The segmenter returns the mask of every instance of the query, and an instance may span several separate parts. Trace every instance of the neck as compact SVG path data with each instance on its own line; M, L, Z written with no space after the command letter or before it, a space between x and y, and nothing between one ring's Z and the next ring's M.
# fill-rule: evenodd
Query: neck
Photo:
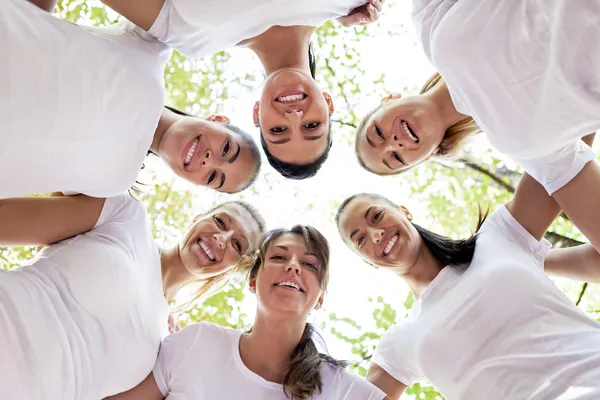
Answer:
M424 95L429 97L437 107L438 114L446 127L446 129L466 118L467 116L457 111L450 95L450 93L445 80L436 85L430 90L424 94Z
M240 341L240 355L246 367L270 382L282 383L288 371L292 353L300 341L306 325L306 319L292 320L262 315L259 309L251 333L244 335Z
M177 245L165 249L161 249L160 254L163 289L166 299L170 302L175 296L178 291L186 284L194 280L198 279L186 269L181 259L179 247Z
M311 36L315 29L314 27L304 26L293 26L287 27L275 26L260 35L240 43L239 46L245 46L251 49L259 58L263 66L267 76L278 70L286 68L293 68L310 71L308 52L310 43ZM272 50L277 48L277 52Z
M179 119L177 114L174 113L163 107L162 113L159 120L158 125L155 131L153 139L149 151L157 155L158 155L160 143L166 131Z
M421 242L419 253L416 261L411 268L400 273L397 274L406 281L413 292L416 298L420 298L429 285L445 266L440 261L435 258L431 252L423 242Z

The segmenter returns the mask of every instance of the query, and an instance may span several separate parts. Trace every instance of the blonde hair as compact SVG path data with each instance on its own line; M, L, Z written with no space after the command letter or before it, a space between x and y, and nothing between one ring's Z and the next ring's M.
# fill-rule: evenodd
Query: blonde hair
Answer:
M482 131L481 129L471 116L467 116L448 128L445 133L444 137L439 145L439 151L433 156L439 159L452 159L458 156L458 155L470 137ZM372 110L362 119L357 128L355 138L355 152L360 165L366 170L373 173L376 173L368 168L360 156L358 148L359 143L358 138L366 128L367 124L370 120L374 113L378 111L383 104L382 103ZM424 94L433 88L439 85L445 85L446 83L439 73L434 73L426 82L420 90L420 94ZM387 174L377 174L380 175L393 175L405 172L415 165L398 172Z
M481 129L471 116L466 116L466 117L449 127L446 131L444 137L439 145L439 151L433 156L442 159L452 159L457 157L457 156L471 136L480 132L481 132ZM420 94L426 93L427 92L438 85L445 85L446 83L439 73L436 72L428 79L421 89Z

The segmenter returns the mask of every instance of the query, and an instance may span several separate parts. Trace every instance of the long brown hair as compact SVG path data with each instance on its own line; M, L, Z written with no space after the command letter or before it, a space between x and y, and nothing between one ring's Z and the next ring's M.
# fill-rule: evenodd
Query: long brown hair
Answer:
M258 249L249 249L247 253L242 256L233 269L210 278L188 283L189 284L200 284L199 288L182 304L174 306L172 312L181 312L191 307L198 299L208 297L220 291L230 280L235 273L245 274L254 264L258 253ZM243 201L236 200L220 204L201 215L206 216L228 205L238 205L251 215L252 218L257 224L262 235L265 231L265 223L263 218L257 210L251 205Z
M307 323L300 341L294 350L291 356L288 370L283 383L283 391L288 398L295 400L304 400L323 391L323 383L321 377L321 370L324 363L336 368L345 368L346 363L335 359L327 354L320 353L316 346L315 339L324 347L324 342L311 324ZM295 225L291 230L280 229L269 231L265 236L259 250L259 254L248 274L249 279L255 278L265 262L265 255L273 241L287 233L297 234L302 236L308 251L314 254L321 263L321 267L318 274L318 278L322 289L326 289L329 278L329 263L330 253L328 241L318 230L310 226L302 225Z

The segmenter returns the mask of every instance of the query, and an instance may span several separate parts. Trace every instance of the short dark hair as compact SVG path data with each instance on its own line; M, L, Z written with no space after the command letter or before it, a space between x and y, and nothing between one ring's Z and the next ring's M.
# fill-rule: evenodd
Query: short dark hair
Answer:
M251 178L238 192L244 190L253 184L257 179L260 171L261 163L261 157L260 152L256 143L250 134L238 127L228 122L224 124L226 128L240 136L243 142L248 145L252 156L257 162L255 169L252 173ZM165 106L163 107L174 113L183 116L197 118L197 117L169 106Z
M328 131L327 135L328 145L324 152L314 160L305 164L297 164L285 162L276 158L270 152L264 139L262 129L259 124L259 129L261 140L261 145L265 153L268 163L285 178L297 180L303 180L315 176L327 159L332 145L331 127L331 122L328 116ZM315 80L316 74L316 57L314 51L312 41L309 45L308 56L309 54L309 66L311 75Z
M479 217L475 233L467 239L461 239L457 240L446 237L430 231L412 222L412 224L420 235L423 241L434 257L444 266L455 266L471 262L474 254L478 233L483 223L488 216L489 210L484 213L480 207L479 212ZM345 199L339 207L335 217L336 225L338 224L341 214L351 201L359 197L370 197L374 199L382 200L396 208L399 206L387 198L381 195L373 193L358 193Z

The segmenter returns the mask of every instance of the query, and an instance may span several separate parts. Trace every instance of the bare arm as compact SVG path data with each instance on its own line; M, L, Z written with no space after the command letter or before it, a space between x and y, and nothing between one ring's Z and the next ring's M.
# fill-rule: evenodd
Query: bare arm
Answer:
M27 0L31 3L35 5L41 9L46 11L48 12L52 12L56 6L58 0Z
M128 391L112 396L106 398L103 400L165 400L157 385L152 372L139 385Z
M583 245L561 249L552 249L547 256L545 262L545 271L549 274L577 280L600 284L600 255L591 244L585 244Z
M159 14L164 4L164 0L100 0L106 5L136 25L147 31L151 28Z
M106 199L89 197L82 195L75 196L47 197L36 197L0 199L0 245L6 246L37 245L49 245L91 230L97 222Z
M367 380L376 386L386 394L388 399L395 400L399 399L406 389L408 387L393 377L377 364L371 362L367 375Z

